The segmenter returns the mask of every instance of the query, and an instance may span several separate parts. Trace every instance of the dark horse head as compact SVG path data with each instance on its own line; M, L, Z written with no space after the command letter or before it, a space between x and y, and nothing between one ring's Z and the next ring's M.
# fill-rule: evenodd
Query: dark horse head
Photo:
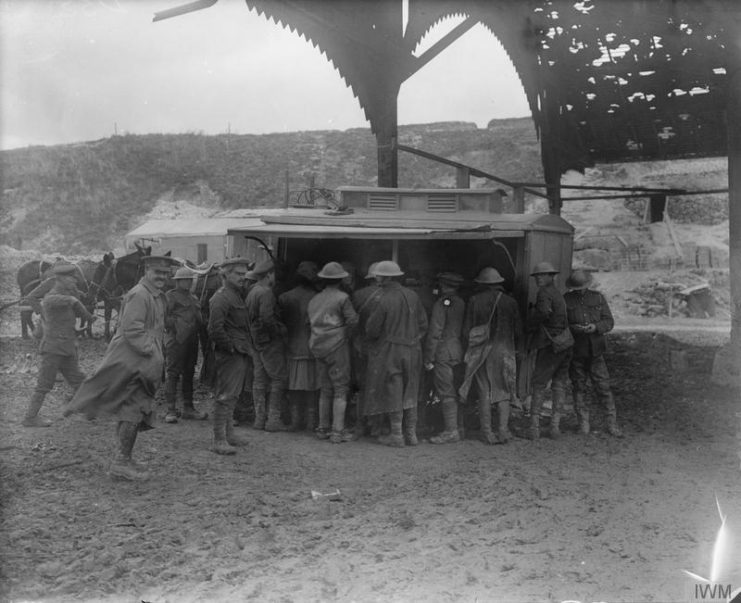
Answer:
M38 286L51 275L52 263L41 260L33 260L23 264L19 269L16 278L21 297L28 295L32 290ZM33 312L31 308L21 305L21 325L23 338L29 338L29 333L34 330L33 318L32 317Z
M135 252L116 259L111 252L105 254L102 261L98 265L93 276L91 287L96 291L97 299L104 302L105 328L106 337L110 337L110 321L113 309L118 310L124 293L134 286L142 275L143 266L141 261L143 257L151 254L151 247L142 247L137 244Z

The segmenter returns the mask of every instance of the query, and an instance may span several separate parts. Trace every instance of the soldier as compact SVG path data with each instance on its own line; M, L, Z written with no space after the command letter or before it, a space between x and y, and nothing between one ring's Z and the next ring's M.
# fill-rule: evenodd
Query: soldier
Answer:
M354 307L359 316L359 320L352 338L352 358L354 383L358 389L357 395L356 421L354 439L360 439L364 433L364 398L367 380L368 348L367 336L365 332L365 325L376 304L382 293L382 290L375 279L374 271L378 263L374 262L369 266L365 279L368 284L354 293L351 298ZM371 427L371 435L377 436L379 427L377 423Z
M298 431L301 426L301 415L305 415L305 430L313 432L316 426L316 393L319 388L316 361L309 348L310 329L307 310L310 301L316 294L317 267L314 262L304 261L299 264L296 271L297 286L279 296L278 301L281 311L281 315L287 329L288 395L292 431Z
M455 367L463 361L463 353L461 334L465 310L465 302L458 294L458 290L464 280L461 275L446 271L437 276L441 294L432 307L430 322L424 345L424 368L433 372L433 387L441 402L444 425L444 431L429 439L432 444L454 443L460 441L457 420L458 414L457 389L454 380Z
M494 267L484 267L474 281L482 287L481 291L473 295L468 303L463 329L464 338L468 335L468 349L466 355L466 375L460 390L461 398L465 400L471 384L476 383L479 399L479 414L482 440L488 444L505 444L512 438L508 426L511 405L516 393L516 355L522 340L522 325L516 301L503 291L504 280ZM477 346L470 336L471 329L480 325L487 325L488 335ZM495 437L491 428L491 405L498 405L498 430Z
M247 295L246 302L247 316L253 347L254 376L253 381L253 398L256 414L256 428L263 424L265 430L271 432L288 430L281 420L281 411L282 401L288 385L288 374L286 364L284 338L287 332L286 328L279 318L277 301L273 291L275 284L275 269L272 260L265 260L256 266L252 271L257 280Z
M64 413L85 412L90 419L101 413L112 414L118 418L117 432L118 452L111 465L109 473L112 477L130 480L144 480L149 478L148 472L133 461L131 456L138 432L153 428L154 412L154 396L162 378L164 360L163 353L164 323L166 307L165 297L162 291L170 275L172 266L179 263L168 256L146 256L141 259L145 266L144 277L124 296L117 330L109 344L102 362L94 374L83 382Z
M190 269L184 266L177 270L173 278L176 287L166 293L167 309L165 323L165 345L166 365L165 398L168 408L165 418L165 423L176 423L179 415L184 419L204 420L208 417L207 413L195 409L193 402L193 379L198 356L198 341L202 318L201 308L198 300L191 292L193 275ZM177 407L177 385L182 375L183 411L179 413Z
M531 338L530 349L537 350L532 380L531 422L528 438L534 440L540 437L540 415L548 382L551 381L552 397L552 414L550 437L556 440L560 435L560 420L565 398L565 391L572 351L573 340L569 331L564 298L555 286L554 277L559 272L548 262L542 262L536 265L531 275L535 278L538 289L536 301L529 318L528 331Z
M41 358L36 387L29 403L22 425L26 427L49 427L52 423L38 416L46 395L54 386L57 374L60 371L70 386L76 391L85 378L78 364L78 353L76 331L76 321L78 317L91 322L97 318L90 314L76 296L76 278L77 268L71 264L58 264L52 270L55 281L51 289L42 299L39 306L43 334L39 350Z
M349 274L338 262L328 262L317 275L326 285L323 290L310 300L308 308L308 315L311 328L309 347L313 355L317 357L321 388L319 402L319 425L316 436L322 439L329 438L332 443L340 443L351 439L351 435L345 432L344 422L351 377L350 346L350 337L354 328L358 321L358 316L347 293L341 290L342 279L348 278ZM331 434L329 433L330 403L332 418Z
M234 434L232 417L237 401L244 390L249 387L252 368L252 355L253 349L248 330L247 313L244 298L244 287L248 270L248 260L244 258L231 258L221 264L224 281L222 287L211 297L208 327L209 337L215 350L216 378L216 396L214 408L213 435L213 453L224 455L236 454L236 447L245 443Z
M348 275L341 280L341 290L351 296L355 290L356 284L357 270L354 265L354 264L348 261L343 261L339 263Z
M613 329L614 321L609 307L603 295L597 291L589 289L593 275L583 270L574 270L565 284L569 290L564 296L569 324L574 340L573 353L569 370L572 387L575 410L579 421L579 433L586 435L590 432L589 408L585 401L587 378L591 380L595 391L604 404L607 412L607 432L616 437L624 437L617 423L615 402L610 388L609 375L604 358L606 347L605 334Z
M425 335L428 325L427 316L419 298L414 292L402 286L396 279L404 274L394 261L381 261L373 271L383 291L366 324L366 331L370 344L368 368L368 381L365 413L371 416L389 412L391 432L388 436L381 436L377 439L381 444L398 447L417 445L416 427L417 419L417 402L422 364L421 342Z

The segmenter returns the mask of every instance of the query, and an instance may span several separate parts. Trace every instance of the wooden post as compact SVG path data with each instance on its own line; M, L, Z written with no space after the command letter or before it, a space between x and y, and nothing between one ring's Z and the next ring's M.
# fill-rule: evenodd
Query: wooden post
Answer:
M524 187L515 187L513 190L513 197L515 204L515 209L516 213L525 213L524 192Z
M470 169L466 167L458 167L456 170L456 188L462 189L463 188L470 188Z
M289 172L288 167L285 171L285 207L288 208L290 204L290 200L289 179Z
M378 163L378 178L377 187L398 188L398 151L397 147L398 125L397 102L400 84L395 85L388 83L390 88L379 101L383 106L378 112L379 117L373 125L376 135Z
M561 180L561 167L559 153L559 110L558 99L555 86L547 85L542 96L543 107L541 115L541 157L544 173L544 178L547 185L547 194L549 202L549 213L560 216L562 204L560 184Z

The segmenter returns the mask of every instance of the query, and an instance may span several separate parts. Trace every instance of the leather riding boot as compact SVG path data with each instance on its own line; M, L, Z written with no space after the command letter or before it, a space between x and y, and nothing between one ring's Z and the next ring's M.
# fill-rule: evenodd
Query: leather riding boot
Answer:
M43 404L45 394L37 392L34 392L31 398L25 415L22 424L25 427L48 427L51 425L51 421L46 420L38 416L38 414Z
M255 419L253 427L258 430L264 430L266 422L266 394L265 390L253 390L253 400Z
M454 398L446 398L441 401L444 424L444 431L437 435L430 438L430 443L435 444L442 444L460 442L460 437L457 426L458 410L458 404Z
M540 436L540 414L544 399L544 390L532 391L530 414L531 414L530 421L530 426L527 438L531 440L537 440Z
M510 401L502 401L498 403L498 421L497 444L506 444L512 437L508 427L510 412Z
M147 471L136 465L132 459L132 452L138 433L139 428L138 424L127 421L119 421L117 428L118 451L111 464L109 470L109 475L113 478L135 481L143 481L149 479L150 475Z
M283 401L283 397L284 391L281 389L271 389L268 400L267 413L267 419L265 425L265 431L274 432L286 431L290 428L284 424L281 418L281 409Z
M321 391L318 404L319 410L319 424L316 433L317 438L322 439L328 439L330 435L330 419L332 403L331 393Z
M564 404L565 396L565 392L561 389L554 389L552 391L552 412L550 430L549 434L550 438L555 440L560 438L561 434L560 429L560 421Z
M317 426L317 402L315 392L308 392L305 396L305 430L313 433Z
M177 390L178 376L168 373L166 376L164 390L164 397L167 405L167 409L164 421L167 423L177 423L178 419L177 412L177 406L176 402L177 398Z
M578 422L579 422L579 434L583 435L587 435L590 433L589 410L586 404L584 393L574 391L573 396L575 410Z
M416 432L417 431L418 415L418 410L417 406L403 410L403 432L405 444L409 446L418 446L418 440Z
M212 451L221 455L232 455L236 453L236 449L227 440L226 433L227 423L231 423L231 418L229 412L229 407L221 401L217 400L214 408L213 431L213 440Z
M289 428L289 430L293 432L300 431L301 427L301 396L302 394L296 391L289 391L287 394L289 402L290 419L291 421Z
M497 443L497 440L492 431L491 426L491 406L490 401L486 398L479 399L478 405L480 425L480 438L484 443L491 444Z
M333 401L332 420L332 431L329 439L333 443L340 443L344 441L349 441L351 438L350 434L345 433L344 426L347 403L345 396L336 396Z
M607 412L607 430L609 434L615 437L620 438L624 437L622 430L617 426L616 409L614 399L611 393L608 393L605 397L605 404Z
M391 429L389 435L380 435L377 440L379 444L395 447L404 447L404 437L402 433L403 411L389 413L390 425Z

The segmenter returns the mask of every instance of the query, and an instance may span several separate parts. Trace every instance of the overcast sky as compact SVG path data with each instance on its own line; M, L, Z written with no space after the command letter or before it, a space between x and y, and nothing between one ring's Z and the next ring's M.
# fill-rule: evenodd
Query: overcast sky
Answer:
M38 144L55 144L103 138L116 133L223 133L259 133L369 127L359 104L327 59L307 41L247 9L243 0L221 0L211 8L153 24L153 12L183 4L187 0L0 0L0 145L5 149ZM511 64L495 38L479 25L403 84L399 100L399 124L460 120L475 122L482 128L491 118L529 115L524 93ZM450 20L439 29L438 36L456 23Z

